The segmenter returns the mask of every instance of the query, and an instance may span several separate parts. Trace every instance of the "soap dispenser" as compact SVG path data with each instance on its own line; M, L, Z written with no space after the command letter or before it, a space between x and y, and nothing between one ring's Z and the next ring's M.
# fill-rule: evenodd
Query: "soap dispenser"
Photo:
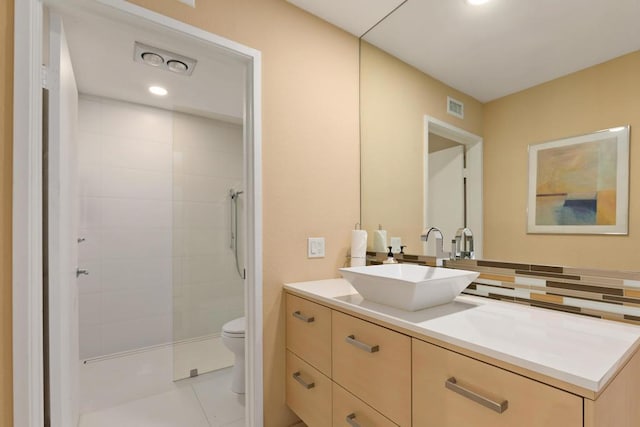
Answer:
M383 264L393 264L397 263L397 262L394 257L394 255L392 251L392 246L388 246L389 251L387 255L388 258L384 261L383 260Z

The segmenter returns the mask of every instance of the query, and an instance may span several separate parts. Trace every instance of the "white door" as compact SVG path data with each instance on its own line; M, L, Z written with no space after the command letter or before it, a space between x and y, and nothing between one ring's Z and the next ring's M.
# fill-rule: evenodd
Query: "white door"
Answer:
M458 228L464 227L464 148L461 144L453 147L429 153L428 158L428 189L427 216L428 226L436 226L441 230L444 236L444 251L450 251L451 243ZM435 256L435 244L429 241L426 250L427 255Z
M76 278L77 256L77 160L77 112L78 94L70 57L61 18L53 13L50 18L49 35L49 63L47 81L49 92L48 115L48 224L49 330L49 386L51 427L72 427L78 424L78 374L79 370L78 293Z

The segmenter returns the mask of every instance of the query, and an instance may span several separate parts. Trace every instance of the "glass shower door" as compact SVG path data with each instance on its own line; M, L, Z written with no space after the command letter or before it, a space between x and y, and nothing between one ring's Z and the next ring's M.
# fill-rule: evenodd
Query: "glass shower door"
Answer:
M233 355L224 345L221 338L222 325L244 315L244 281L236 270L243 271L242 258L244 236L242 230L244 210L242 200L237 193L243 186L243 159L242 126L187 114L174 113L173 167L174 196L173 253L173 291L174 380L180 379L231 366L233 362ZM237 234L232 214L237 203L239 219ZM237 268L234 250L237 243L240 257ZM230 191L233 187L237 196L232 199Z

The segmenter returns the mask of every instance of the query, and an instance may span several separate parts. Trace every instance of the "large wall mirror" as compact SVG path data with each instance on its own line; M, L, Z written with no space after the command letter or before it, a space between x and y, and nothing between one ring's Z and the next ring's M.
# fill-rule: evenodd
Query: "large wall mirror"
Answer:
M472 9L464 1L442 2L408 0L364 35L360 41L361 129L361 224L371 232L381 226L392 237L399 237L409 254L433 254L433 241L426 246L419 237L425 227L436 226L444 230L446 251L457 228L466 226L473 230L478 258L510 261L640 271L640 194L633 185L640 180L640 150L636 150L640 133L640 63L640 27L627 15L640 16L640 6L635 0L616 1L616 9L606 2L594 1L588 7L576 1L509 2L494 0L483 9ZM621 236L603 235L546 235L526 233L528 145L625 125L631 126L630 155L629 234ZM449 100L464 104L463 116L455 107L448 113ZM463 26L477 32L477 38L456 33ZM589 29L590 36L581 36L580 29ZM602 19L617 23L604 26Z

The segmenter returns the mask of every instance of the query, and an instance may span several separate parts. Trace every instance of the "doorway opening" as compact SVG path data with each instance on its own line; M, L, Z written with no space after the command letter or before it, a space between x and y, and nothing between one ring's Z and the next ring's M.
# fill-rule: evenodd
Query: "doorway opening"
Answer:
M477 258L482 258L483 215L482 202L482 138L433 117L425 116L424 129L424 224L424 228L435 226L441 229L448 243L453 239L458 229L467 227L473 231L474 251ZM424 242L423 246L424 254L435 256L435 247Z
M29 49L16 56L16 68L41 71L37 52L48 52L47 86L54 97L55 114L50 114L47 186L43 187L42 165L42 95L35 91L41 84L34 71L16 78L16 97L28 101L15 103L16 129L28 128L26 150L15 157L16 191L29 196L16 199L14 211L30 214L13 225L17 243L16 256L27 255L15 268L14 289L26 285L15 294L14 355L26 361L15 365L14 377L31 379L16 394L16 425L43 426L46 405L52 425L76 425L79 413L123 402L124 394L130 400L173 389L173 381L232 366L235 357L221 342L222 325L241 316L246 318L246 344L241 363L246 373L246 407L241 415L247 426L262 426L260 112L260 52L133 5L109 0L79 6L74 0L44 2L30 0L16 7L17 29L16 44L27 43ZM133 61L135 41L143 41L183 57L197 58L194 75L188 77ZM43 339L42 298L42 262L49 270L48 344L50 377L48 403L43 397L45 359L41 348L29 344ZM233 250L229 250L231 187L244 194L237 206L235 246L247 279L237 276ZM48 228L48 260L32 248L43 240L43 218ZM146 89L163 84L174 97L154 98ZM105 394L120 374L119 396ZM46 193L50 201L43 203L36 195ZM77 90L60 82L66 79L77 85ZM78 118L64 111L77 108ZM51 257L53 248L59 256Z

